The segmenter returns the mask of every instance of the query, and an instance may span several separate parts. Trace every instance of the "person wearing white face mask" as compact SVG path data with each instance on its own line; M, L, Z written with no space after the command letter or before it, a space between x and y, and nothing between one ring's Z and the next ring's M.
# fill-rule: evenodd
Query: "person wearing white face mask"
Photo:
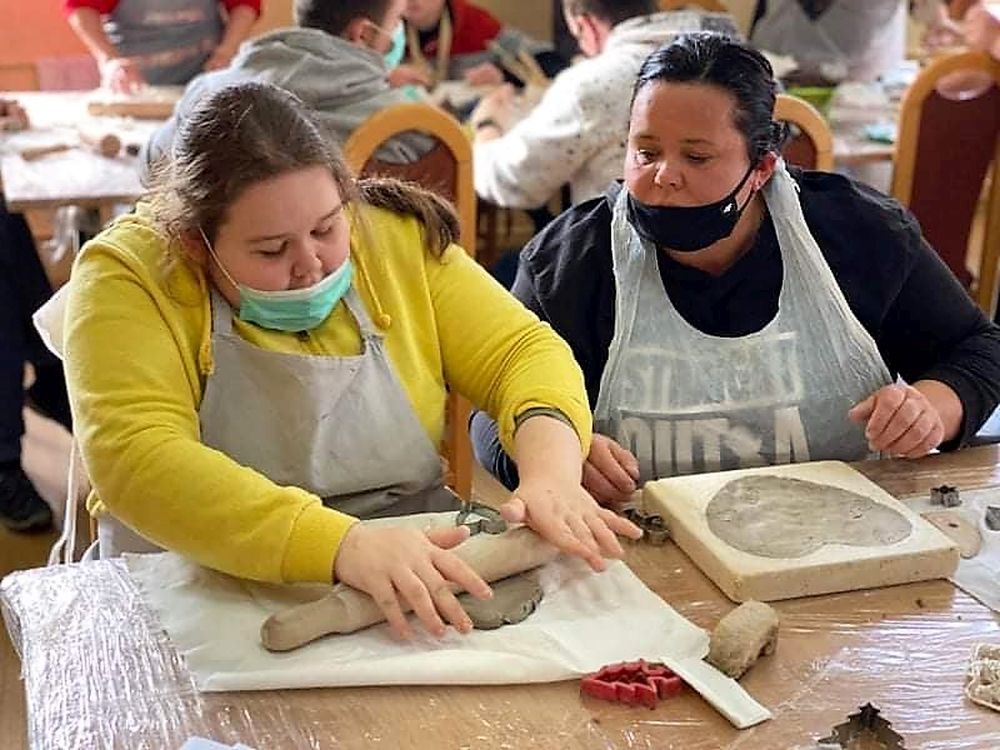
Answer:
M786 168L778 156L784 131L773 119L776 85L770 65L759 52L733 39L704 33L687 35L657 50L643 63L632 99L623 184L613 183L602 196L563 213L523 250L512 292L568 342L584 372L595 419L595 437L583 476L584 487L605 505L625 502L642 481L677 475L824 459L859 460L874 454L911 458L963 446L976 434L1000 401L1000 329L988 322L925 239L915 218L889 197L840 175ZM480 461L507 483L517 483L516 473L495 438L487 415L473 417L474 444Z
M623 554L615 534L640 535L634 525L597 505L578 485L590 434L590 416L579 371L564 343L500 287L456 244L458 218L448 203L419 188L388 180L354 181L341 158L302 103L275 87L251 81L210 94L191 114L178 133L173 160L157 169L150 198L85 245L75 265L65 312L65 359L78 441L95 491L87 505L97 517L101 556L168 548L206 566L245 578L272 581L343 581L374 596L399 635L409 633L400 605L411 605L426 628L440 636L448 623L464 633L472 627L448 584L488 597L487 585L447 549L464 540L468 529L408 530L357 524L357 519L457 508L457 499L443 488L442 466L436 450L442 435L448 384L497 417L505 444L521 464L523 481L502 512L509 521L526 523L551 542L602 570L605 557Z
M146 143L142 159L147 174L157 160L169 153L178 128L203 97L226 86L243 81L258 80L276 84L296 95L310 106L330 134L342 142L371 115L394 104L413 100L413 93L391 88L386 79L389 70L399 63L405 47L402 25L402 12L405 0L295 0L294 9L297 28L279 29L251 40L242 46L227 68L198 76L188 85L171 118ZM409 163L417 160L434 147L434 141L420 133L404 133L387 142L376 154L381 160L393 163Z

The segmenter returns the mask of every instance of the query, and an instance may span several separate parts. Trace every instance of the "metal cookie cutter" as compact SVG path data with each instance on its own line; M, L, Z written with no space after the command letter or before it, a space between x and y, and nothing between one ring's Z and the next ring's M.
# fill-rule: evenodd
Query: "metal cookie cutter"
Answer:
M623 512L623 516L638 526L643 532L643 539L653 545L658 546L665 544L670 535L662 516L658 514L646 514L634 507L628 507Z
M876 747L886 750L905 750L903 737L893 730L890 722L880 716L880 710L866 702L856 713L849 715L846 721L834 727L831 735L819 740L818 748L825 750L829 748L843 748Z
M470 530L470 536L482 533L494 535L503 533L507 530L508 524L502 517L499 511L493 507L472 501L467 502L463 501L461 509L456 513L455 526L467 526Z
M683 680L665 665L657 663L648 663L641 659L635 662L625 662L608 665L581 680L581 692L596 698L633 705L641 704L653 708L658 701L677 695L683 689Z
M985 513L984 521L987 528L992 531L1000 531L1000 506L987 506Z
M946 485L942 485L937 487L932 488L930 492L930 500L932 504L939 504L945 507L956 507L961 505L961 500L958 488L954 486Z

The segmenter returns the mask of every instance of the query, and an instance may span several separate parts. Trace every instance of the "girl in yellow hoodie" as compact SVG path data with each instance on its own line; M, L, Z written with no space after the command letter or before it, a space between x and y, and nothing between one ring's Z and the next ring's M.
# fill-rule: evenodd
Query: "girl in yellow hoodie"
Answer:
M615 532L638 537L638 528L595 503L579 484L591 437L590 413L581 374L564 342L494 282L455 244L458 223L448 204L421 190L388 181L355 181L299 100L273 86L246 82L214 93L188 119L146 202L88 243L75 265L66 313L65 357L77 438L95 490L89 509L97 516L102 556L163 546L235 576L271 581L343 581L374 596L398 634L408 634L400 603L411 606L429 631L443 634L446 621L463 632L472 627L448 586L451 581L483 598L491 594L488 586L450 551L468 532L459 528L423 532L357 525L358 518L440 509L441 466L435 450L442 432L447 383L498 419L505 447L516 457L522 483L502 511L508 520L525 522L564 551L581 556L600 571L604 557L622 555Z

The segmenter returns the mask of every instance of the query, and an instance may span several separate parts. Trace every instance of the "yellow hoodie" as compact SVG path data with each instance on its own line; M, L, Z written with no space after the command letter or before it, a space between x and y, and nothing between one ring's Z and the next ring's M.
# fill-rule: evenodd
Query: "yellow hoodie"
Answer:
M76 435L94 490L87 506L96 516L107 511L156 544L177 551L206 566L241 577L270 581L330 581L337 548L355 519L324 506L318 497L299 488L283 487L200 442L198 411L207 374L212 370L209 296L204 275L185 261L166 266L167 256L179 257L181 248L159 232L141 207L137 212L120 219L85 246L74 268L65 319L65 361ZM505 449L511 450L516 417L532 407L556 408L568 417L580 435L584 456L589 448L591 415L580 371L565 343L494 281L459 246L450 246L439 259L425 249L418 221L380 209L362 207L370 233L352 232L351 254L356 268L355 284L374 322L384 332L388 356L420 421L435 446L442 440L446 382L497 419ZM361 352L360 333L342 302L324 322L307 337L265 329L236 320L234 329L243 339L269 351L345 357Z

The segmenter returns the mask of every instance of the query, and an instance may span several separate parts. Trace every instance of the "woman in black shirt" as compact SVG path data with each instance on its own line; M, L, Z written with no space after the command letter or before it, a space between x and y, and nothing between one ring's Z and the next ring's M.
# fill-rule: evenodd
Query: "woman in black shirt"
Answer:
M581 481L596 498L609 505L625 500L640 481L678 474L828 458L855 460L874 452L912 458L961 445L978 430L1000 400L1000 331L987 321L922 237L916 219L891 199L839 175L786 170L777 153L783 130L772 121L775 84L770 66L759 53L736 41L711 34L690 34L658 50L644 64L635 87L623 184L563 214L523 250L513 293L567 340L585 374L598 432ZM516 477L516 469L500 449L488 418L477 413L471 426L478 459L507 485Z

